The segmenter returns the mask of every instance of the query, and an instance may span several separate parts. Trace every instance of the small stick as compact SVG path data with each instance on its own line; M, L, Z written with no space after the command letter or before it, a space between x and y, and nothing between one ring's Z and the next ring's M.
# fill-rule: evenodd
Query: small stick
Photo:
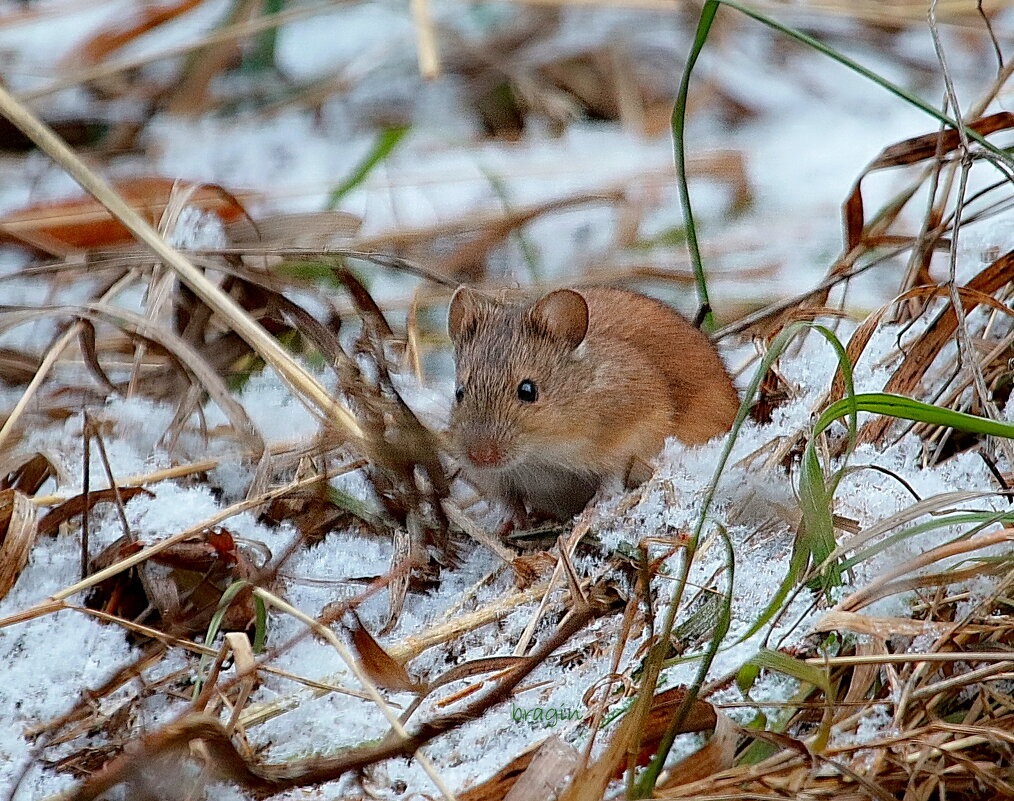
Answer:
M109 486L113 489L117 509L124 535L131 541L135 539L130 528L125 511L123 498L115 478L102 437L97 430L93 431L90 418L86 414L85 419L87 436L86 443L90 437L94 433L100 456ZM87 494L86 496L86 509L87 507Z
M445 643L462 634L492 623L504 617L518 607L536 600L547 590L548 585L541 584L500 600L482 606L476 610L444 623L439 624L418 635L410 636L399 642L386 647L388 654L398 663L405 663L432 647ZM301 693L296 692L258 704L251 705L241 717L239 723L241 727L248 728L271 719L300 704L305 696ZM313 697L319 697L333 690L334 676L325 676L316 680L304 678L300 681L315 690ZM355 691L343 690L354 695Z
M82 431L83 437L83 485L84 505L82 513L81 552L80 579L85 580L88 574L89 558L90 486L90 454L91 424L88 413L84 410Z
M507 565L511 567L516 555L503 545L493 536L489 534L474 522L459 508L451 501L445 499L443 506L449 520L458 526L467 534L475 540L486 547L503 560Z
M218 466L218 460L207 460L199 462L191 463L167 468L149 473L126 477L120 480L120 486L125 487L138 486L157 483L166 480L208 471ZM30 500L37 506L47 506L62 503L74 496L58 494L42 496L35 496ZM84 480L86 488L88 484L87 473ZM102 489L110 489L113 487L106 487Z
M441 71L435 33L435 28L430 12L428 0L410 0L410 7L415 25L418 55L418 63L421 76L428 81L439 77Z

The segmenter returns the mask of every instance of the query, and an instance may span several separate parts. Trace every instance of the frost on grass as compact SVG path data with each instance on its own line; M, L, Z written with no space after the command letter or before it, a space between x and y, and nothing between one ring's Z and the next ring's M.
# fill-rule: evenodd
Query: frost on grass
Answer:
M415 31L406 13L372 7L343 9L281 30L278 63L290 77L313 79L337 68L354 87L310 115L292 110L186 120L161 116L146 128L154 171L263 193L262 207L286 212L316 210L371 149L375 134L356 125L382 105L411 93L411 132L401 147L345 199L344 209L363 215L367 234L401 231L504 209L489 176L500 178L514 207L620 187L634 199L645 239L678 235L669 139L644 137L622 126L579 122L555 139L539 128L518 143L476 142L460 84L424 85L405 46ZM693 120L692 140L741 148L755 205L750 213L726 220L727 193L710 185L693 188L703 232L720 231L707 254L717 303L742 293L742 270L779 265L758 281L757 294L783 298L815 283L840 246L839 203L860 168L888 142L927 131L926 118L832 64L786 52L796 69L758 65L770 40L753 35L700 69L753 112L732 134L722 119ZM744 639L785 577L797 521L796 472L772 457L779 442L807 433L837 364L827 343L814 334L780 364L794 398L776 411L769 426L745 425L719 482L688 585L732 593L732 624L708 680L727 678L765 643L773 647L808 646L813 622L832 602L801 592L775 623ZM32 755L24 732L59 716L138 654L120 630L67 610L1 629L0 787L5 787ZM91 412L102 426L114 474L137 475L188 460L217 459L206 482L162 482L127 504L128 523L145 542L153 542L198 523L245 496L256 470L226 437L198 436L196 421L167 452L174 407L150 401L112 399ZM599 546L574 558L583 577L608 569L608 557L652 537L677 542L695 527L721 452L720 442L690 451L672 442L660 457L657 475L635 494L606 499L592 518ZM926 445L910 433L885 448L859 447L849 464L877 464L895 475L859 468L841 480L834 512L865 528L906 508L918 496L994 487L993 478L976 454L962 454L930 470L923 467ZM285 712L247 731L252 745L271 761L327 754L381 737L388 726L373 704L340 692L318 698L291 680L265 674L250 704L285 703ZM391 566L393 543L342 529L294 555L279 574L279 593L309 616L358 594ZM457 569L443 571L436 586L410 594L398 624L382 641L392 648L456 617L499 602L516 590L496 556L469 544ZM425 748L449 786L463 787L491 774L549 730L515 720L507 703ZM669 68L684 58L687 33L674 22L603 9L587 14L564 12L559 35L528 56L534 64L617 40L648 47ZM588 626L567 649L581 658L542 665L511 702L516 706L584 709L584 693L610 669L619 621L610 617ZM128 5L117 2L118 11L89 6L0 32L16 68L9 70L15 91L35 89L56 77L52 66L88 32ZM548 278L597 267L600 254L611 247L616 211L595 207L543 219L525 228ZM318 432L314 418L269 371L250 378L238 396L269 447L306 446ZM536 611L530 603L411 660L409 672L428 681L464 661L511 654ZM27 609L78 579L80 550L74 528L38 542L15 590L0 602L0 617ZM292 645L271 660L274 667L360 690L333 647L305 634L303 623L272 611L268 646ZM5 210L75 191L72 181L35 154L16 166L0 165L0 204ZM909 326L883 325L866 349L855 376L857 392L880 390L932 315ZM65 480L50 490L72 495L82 488L81 416L30 430L23 445L52 454ZM1010 211L966 228L959 239L958 279L965 281L1014 245ZM180 669L179 699L153 693L137 706L136 731L156 729L183 708L197 660L173 651L144 677L149 684ZM856 565L839 594L849 592L959 533L952 527L941 527L900 541ZM93 283L19 279L0 284L6 304L81 303L95 293ZM754 702L774 721L798 686L794 680L768 671L751 687L749 699L730 681L711 700L731 704ZM444 370L422 390L406 378L396 385L423 418L440 428L451 396ZM206 216L187 208L171 234L181 248L223 245L222 231ZM288 527L265 527L249 512L226 522L235 534L282 554L296 535ZM127 54L193 39L219 22L226 3L206 3L162 42L135 43ZM416 761L395 760L376 769L376 784L436 795ZM474 40L503 9L462 14L438 8L439 22ZM56 328L47 321L6 332L0 345L44 351ZM35 765L17 798L34 799L67 787L69 776ZM853 732L835 733L837 743L864 743L890 731L890 714L882 707ZM105 546L123 534L115 510L105 505L92 516L92 548ZM850 289L854 305L873 308L894 292L876 272ZM655 588L659 610L670 600L682 556L678 551L663 567ZM983 577L966 582L958 614L970 613L996 586ZM386 620L386 597L380 593L357 610L365 626L375 633ZM361 472L337 478L332 485L366 504L375 499ZM507 249L495 276L508 282L529 277L519 252ZM903 617L912 614L912 594L880 600L867 613ZM621 646L620 671L640 665L646 634L637 631ZM869 209L899 189L896 175L866 182ZM457 681L425 701L414 720L443 712L442 701L467 685ZM969 317L973 335L996 343L1004 331L978 314ZM924 30L902 40L908 57L933 58ZM534 633L535 643L548 635L559 616L560 588ZM664 686L690 682L698 667L693 660L665 671ZM551 730L579 748L587 740L587 726L568 722ZM84 92L70 92L50 108L89 109ZM736 572L730 589L721 528L733 544ZM144 688L136 681L103 702L113 708ZM203 418L212 432L228 423L217 407L207 406ZM981 63L958 67L958 89L982 72ZM906 643L911 654L930 648L935 636L929 632ZM1002 511L1002 498L981 498L962 507ZM26 260L4 252L0 266L4 279ZM687 593L680 621L701 608L702 595ZM372 286L379 298L402 289L380 276ZM700 654L708 631L687 638L686 654ZM21 392L0 387L1 410L13 406ZM320 789L323 797L343 797L350 781ZM246 798L232 788L212 788L210 798ZM694 304L690 291L670 292L685 310ZM741 706L728 712L746 724L756 710ZM55 760L79 746L69 743L45 754ZM92 481L105 473L92 449ZM855 325L844 321L835 330L846 341ZM124 302L141 308L139 289ZM390 699L404 707L410 696L394 693ZM72 380L62 364L55 381ZM96 733L88 744L108 744Z
M812 334L784 369L797 397L775 412L772 424L745 424L720 479L688 584L726 591L727 566L718 526L725 529L735 552L731 627L708 677L713 680L734 673L765 643L778 648L804 645L826 604L802 592L771 626L745 637L784 579L793 542L794 471L765 463L774 443L808 429L813 410L834 369L823 340ZM29 757L29 747L19 728L55 718L73 702L66 689L95 687L134 655L120 631L63 611L0 632L0 655L10 667L9 697L17 723L4 734L0 775L10 777ZM690 450L672 441L659 458L657 474L634 495L607 498L592 516L600 551L579 556L574 563L583 576L601 571L609 554L651 537L677 539L693 530L722 451L721 441ZM342 692L319 697L281 677L266 675L250 701L254 705L282 703L286 711L249 730L250 741L272 762L321 755L372 740L387 729L384 718L373 704ZM356 596L372 578L386 573L392 558L391 543L350 531L334 531L316 546L298 551L281 572L279 591L305 614L319 615L327 604ZM494 556L477 546L466 549L460 568L445 572L431 592L411 594L397 626L382 642L389 648L457 615L493 603L514 591L512 580ZM449 785L463 787L497 771L508 758L548 735L545 726L515 720L507 703L425 748ZM141 539L151 543L213 516L253 478L253 466L230 458L227 445L219 442L210 450L224 462L211 476L226 491L220 500L206 485L154 484L155 498L140 496L127 503L128 522ZM584 693L609 670L619 620L607 617L580 633L572 644L584 657L566 665L551 661L540 667L510 703L521 708L569 708L585 714ZM990 486L990 475L975 454L963 454L930 471L923 468L921 440L908 434L885 451L863 446L852 457L851 464L875 463L893 472L922 496ZM147 400L109 402L102 415L113 421L108 448L116 475L141 473L165 464L160 438L173 410ZM425 652L408 665L416 677L432 681L452 664L510 653L532 618L533 604L513 609L500 621ZM272 611L268 646L291 645L271 661L275 667L358 691L358 685L332 647L306 634L302 623ZM14 592L0 604L0 616L27 608L75 580L80 559L72 536L41 541ZM272 442L290 442L314 436L314 418L268 374L251 378L241 397L251 416ZM901 483L872 470L856 470L841 481L835 511L865 526L901 511L914 500ZM797 687L796 681L768 672L752 688L748 698L730 684L711 700L731 704L730 714L744 722L756 711L735 705L754 702L774 721ZM856 567L851 581L860 586L883 571L954 536L954 530L942 528L899 542ZM878 389L885 379L899 331L886 326L871 343L856 382L866 390ZM67 474L80 481L80 417L33 435L61 452ZM282 553L294 534L285 528L269 529L245 513L226 523L237 536L263 543L274 553ZM388 781L423 790L431 785L415 761L396 760L381 768ZM107 545L122 533L117 516L107 509L93 519L93 543ZM669 601L682 554L669 558L655 587L658 610ZM442 399L405 381L401 387L411 405L439 416ZM386 598L381 594L361 605L359 615L368 629L376 632L386 619ZM151 699L145 703L144 728L170 720L181 706ZM426 700L416 714L417 721L442 712L441 701L465 685L457 681ZM871 718L841 743L862 742L888 730L889 719ZM686 684L695 677L696 661L670 667L663 675L663 686ZM585 724L568 722L551 731L580 749L588 742ZM639 663L643 631L624 644L619 669L627 672ZM52 791L68 783L35 767L25 788ZM899 595L877 606L874 613L906 616L909 598ZM343 491L366 500L368 486L360 477L341 480ZM192 458L200 455L199 438L189 433L179 444ZM709 637L707 631L686 642L689 655L699 652ZM698 610L701 600L688 592L680 620ZM683 738L672 758L689 752L696 740ZM536 641L548 634L554 621L546 619L535 630ZM176 656L158 670L188 665L185 657ZM394 692L389 700L404 707L412 697ZM1000 509L1000 500L986 499L974 505ZM968 589L984 595L990 587L980 582ZM655 543L648 552L657 556L665 545Z
M220 216L189 205L183 208L167 236L167 242L173 247L192 250L222 248L227 247L229 243Z

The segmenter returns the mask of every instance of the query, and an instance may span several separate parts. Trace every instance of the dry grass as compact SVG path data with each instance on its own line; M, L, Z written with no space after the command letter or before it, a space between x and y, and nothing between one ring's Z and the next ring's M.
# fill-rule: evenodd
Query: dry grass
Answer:
M420 368L425 350L445 347L442 327L418 311L442 305L457 282L494 282L491 253L536 220L590 204L608 204L620 222L598 270L575 279L689 284L687 269L657 269L658 257L686 267L682 249L639 251L644 205L630 186L365 239L342 213L246 220L245 197L179 186L137 199L111 189L1 88L0 108L107 207L39 208L0 223L3 234L35 249L39 258L22 273L53 285L88 280L94 300L76 306L0 307L0 332L41 319L59 320L61 332L45 351L0 350L0 381L25 387L20 402L0 415L0 597L15 583L36 538L58 531L82 537L82 578L41 603L0 620L0 629L68 610L119 626L139 644L138 657L98 687L72 688L79 698L62 717L33 726L39 760L58 743L74 746L54 767L81 780L64 799L94 799L119 783L136 799L158 798L158 786L225 778L264 796L354 773L367 794L371 767L389 758L415 755L445 799L456 796L424 754L426 745L502 704L541 664L587 663L605 653L611 668L586 695L591 743L580 755L550 736L522 755L504 754L502 771L456 797L471 801L559 796L570 801L625 797L611 782L650 758L677 717L679 732L707 732L702 750L664 772L651 797L709 799L973 799L1014 797L1011 756L1014 745L1014 637L1009 560L983 556L986 549L1014 541L1014 529L1002 527L931 549L844 597L824 614L816 631L834 633L835 656L818 639L781 657L798 665L799 689L767 732L737 726L711 697L735 679L721 676L693 699L683 687L664 690L616 724L609 717L636 697L655 616L663 559L616 554L582 581L571 563L594 519L584 514L558 542L522 556L479 526L452 496L441 432L428 429L403 400L392 374ZM953 409L991 416L1009 399L1012 334L987 343L985 332L1009 329L1014 253L997 253L966 286L932 286L932 257L953 248L961 226L1005 210L1012 194L1002 181L973 200L963 193L968 142L936 133L891 146L869 169L909 169L913 184L872 216L864 213L860 182L843 206L848 241L820 288L751 312L719 333L770 341L791 322L846 314L830 302L831 290L899 255L909 263L896 298L865 320L847 346L854 365L880 325L933 315L926 334L896 359L888 388ZM98 556L88 550L89 515L102 503L116 508L167 477L205 483L214 462L187 463L144 476L90 478L81 495L40 494L57 460L21 449L26 430L91 409L82 442L100 450L114 421L104 420L99 404L110 393L173 403L178 411L162 442L169 455L183 436L229 439L258 468L245 498L197 525L150 544L139 543L123 515L124 538ZM527 29L505 31L482 52L439 36L421 0L414 4L423 73L451 70L470 83L476 113L492 136L518 136L535 115L563 128L576 114L593 113L644 131L658 130L672 100L615 53L593 52L529 65L524 48L559 16L533 11ZM250 744L257 727L303 702L310 694L345 693L378 705L391 726L376 741L330 756L268 764ZM282 598L288 560L330 532L351 528L395 543L389 572L315 620ZM356 607L380 592L388 598L388 632L417 591L439 581L473 539L494 551L514 577L519 589L495 604L475 605L478 584L441 621L383 648L356 618ZM239 39L319 9L298 6L269 18L235 19L193 46L190 81L148 87L138 72L119 91L139 91L165 107L199 114L218 103L209 88ZM235 393L236 384L267 363L318 416L322 427L316 442L267 447ZM275 643L257 658L240 632L255 632L261 603L294 617L336 649L355 677L292 675L271 663L294 643ZM141 733L131 724L138 695L111 714L100 703L158 664L170 651L191 654L190 666L146 686L146 693L170 699L195 671L204 687L172 725ZM503 656L469 662L424 681L412 672L412 660L433 648L445 648L521 608L532 610L526 633ZM200 201L233 213L229 247L186 254L164 244L183 206ZM884 536L927 514L943 512L968 497L921 498L903 513L863 528L837 518L843 543L831 558L863 558ZM301 531L291 550L264 561L238 545L228 528L231 517L249 509ZM99 93L142 60L115 58L121 45L102 39L81 50L87 66L38 93L89 82ZM929 467L970 449L995 463L990 442L920 423ZM890 29L925 7L915 2L854 6L810 2L793 10L846 13ZM741 153L702 154L693 171L733 187L737 206L751 202ZM327 492L330 478L360 469L384 501L383 516L369 515ZM1012 127L1010 114L978 119L1010 75L1010 65L965 119L986 136ZM381 306L360 277L366 269L402 276L405 296ZM270 703L249 704L251 694L267 673L291 680L299 690ZM910 619L871 616L871 603L902 594L915 598ZM810 434L768 444L766 469L781 470ZM926 185L931 196L920 232L904 230L901 212ZM859 438L883 447L903 432L884 417L865 425ZM775 364L762 386L766 412L792 394ZM198 644L224 597L236 601L216 625L228 633L219 645ZM731 117L749 112L717 83L703 87ZM670 555L687 546L685 533L643 532ZM118 296L136 286L146 291L143 315L118 307ZM223 410L229 425L209 431L200 411L209 399ZM974 26L979 11L941 1L937 10ZM66 238L97 222L106 239L87 247ZM333 312L322 321L291 299L295 290ZM385 701L383 690L414 693L416 700L402 711ZM961 584L984 578L994 589L973 601ZM438 715L416 721L418 705L438 694ZM984 330L969 328L968 318L977 307L991 314ZM621 662L626 643L645 642L633 665ZM109 234L117 221L147 250ZM167 588L147 568L154 564L172 567ZM303 368L311 360L327 366L324 382ZM220 677L227 657L240 666L233 680ZM738 244L715 241L706 254L728 252ZM844 393L841 377L828 390L828 403ZM354 320L356 337L339 337L339 327ZM1008 494L1011 477L997 474L997 490ZM107 745L87 745L84 736L97 731ZM548 621L551 630L532 645L535 630ZM763 534L788 533L782 518ZM637 495L614 514L621 524ZM871 717L881 722L876 737L867 735ZM391 321L411 308L403 330Z

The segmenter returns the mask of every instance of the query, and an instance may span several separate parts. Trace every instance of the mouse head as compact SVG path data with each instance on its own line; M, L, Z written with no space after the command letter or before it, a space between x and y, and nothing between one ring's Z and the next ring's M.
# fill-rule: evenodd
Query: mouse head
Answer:
M589 307L581 293L567 289L550 292L533 303L511 303L489 297L466 287L458 288L451 301L447 324L456 355L456 395L450 430L461 455L470 469L501 470L540 461L557 463L567 456L558 451L573 441L581 425L581 411L575 408L591 379L592 371L582 347L589 327Z

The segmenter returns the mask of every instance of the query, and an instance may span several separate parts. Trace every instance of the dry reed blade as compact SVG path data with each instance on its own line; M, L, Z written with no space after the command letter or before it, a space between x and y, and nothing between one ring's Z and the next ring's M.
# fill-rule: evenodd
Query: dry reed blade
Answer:
M28 560L38 532L38 525L35 508L24 494L13 489L0 490L0 601L4 598L13 587Z
M853 333L849 340L846 350L850 365L854 369L867 345L887 312L897 304L913 298L923 299L949 296L949 288L941 286L918 286L901 293L867 317ZM1014 316L1014 311L989 294L968 286L956 288L959 296L969 301L974 305L980 304L988 306L1001 313ZM843 398L845 389L845 378L840 364L836 370L827 401L832 403Z
M864 170L856 182L843 208L846 230L846 249L851 250L861 245L865 223L861 186L863 179L872 172L893 167L910 165L945 155L962 146L964 130L948 130L911 138L885 148ZM1014 113L999 112L966 125L984 136L1014 127Z
M250 21L229 25L206 35L154 53L143 53L101 63L89 68L77 69L71 74L40 89L28 92L21 96L22 101L29 102L67 89L134 69L155 62L186 54L207 46L241 39L260 32L273 29L289 22L327 13L335 7L335 0L305 6L292 7L277 13L260 16Z
M176 271L185 283L275 369L299 398L311 404L346 430L354 439L361 440L364 435L353 415L333 399L320 383L289 356L276 340L250 318L238 304L211 282L184 255L164 241L152 227L114 192L107 182L97 176L77 155L28 109L4 88L0 86L0 112L10 120L103 205L162 261Z
M119 480L121 491L125 488L130 489L167 480L203 473L213 469L219 465L219 460L206 460L198 462L179 465L155 471L151 473L142 474L125 477ZM64 503L76 497L64 494L52 494L43 496L34 495L30 500L37 506L45 506ZM90 490L95 493L111 490L111 486Z
M1003 543L1014 542L1014 529L1006 528L995 532L981 533L969 538L939 546L917 556L896 567L881 574L872 582L839 603L835 610L850 611L862 608L882 596L885 590L889 591L893 580L938 561L969 553ZM973 568L978 573L987 568Z
M47 376L63 352L80 333L81 325L75 321L67 329L50 347L25 391L0 428L0 452ZM124 288L132 282L133 278L132 274L127 274L117 281L102 294L100 301L112 300ZM0 94L4 91L0 85Z
M884 392L905 395L911 394L942 348L958 328L958 318L954 306L949 304L937 316L921 337L909 348L901 365L884 387ZM1014 251L1010 251L999 258L973 278L966 286L977 293L991 295L1014 280ZM879 417L862 426L857 438L857 443L876 442L883 436L892 422L891 418ZM967 295L961 302L966 315L977 306L976 296Z

